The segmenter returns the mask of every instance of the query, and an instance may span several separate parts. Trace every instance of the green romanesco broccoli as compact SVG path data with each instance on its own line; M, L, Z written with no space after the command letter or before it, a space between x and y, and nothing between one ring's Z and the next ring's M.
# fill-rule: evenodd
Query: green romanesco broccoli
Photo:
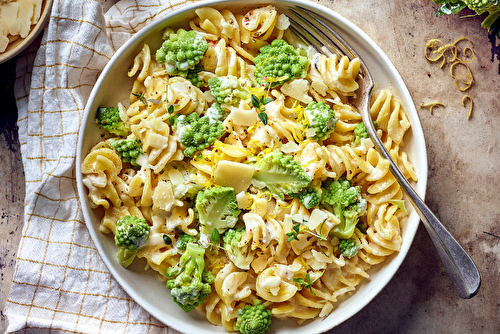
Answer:
M498 0L462 0L468 8L474 11L479 15L489 11L493 9L498 4Z
M142 149L142 145L140 141L133 135L133 138L121 139L110 141L109 144L110 147L117 151L118 154L122 157L122 161L130 164L134 167L141 167L136 163L136 159L143 153Z
M119 109L115 107L99 107L97 113L96 120L100 127L105 130L112 134L125 137L129 134L129 130L121 119L119 113Z
M321 189L315 188L317 187L307 186L307 187L303 189L300 193L296 194L292 194L291 197L296 198L298 198L300 203L305 206L308 210L309 209L319 206L321 198Z
M176 243L177 248L181 250L186 250L187 244L190 243L197 243L198 239L196 236L194 236L187 234L183 233L178 236Z
M338 246L339 250L343 256L347 258L351 258L355 256L359 251L361 248L361 244L359 240L355 234L353 234L353 236L349 239L340 239L339 242Z
M249 244L239 245L240 242L245 234L245 228L232 228L225 231L223 238L223 247L229 259L239 268L245 270L249 270L254 257L255 251L252 251Z
M250 100L251 96L250 92L245 89L245 84L240 81L237 77L230 75L226 76L219 76L213 77L208 80L208 84L211 93L214 98L218 103L222 104L233 105L237 105L242 100Z
M493 34L500 38L500 0L431 0L435 3L441 6L436 13L436 16L459 14L462 10L467 8L475 12L475 15L488 14L483 20L481 25Z
M169 75L177 75L185 77L188 75L188 71L195 69L195 67L201 60L204 54L208 48L208 44L204 38L193 30L187 31L183 29L179 29L176 31L168 27L164 32L163 37L164 41L162 45L156 52L156 58L158 62L165 63L166 71Z
M257 165L253 177L255 181L262 183L262 186L267 188L272 194L277 196L281 199L283 199L285 195L291 195L299 193L311 182L311 178L300 164L294 160L291 155L286 155L281 152L272 152L265 155Z
M367 205L366 200L361 197L361 190L359 186L352 186L351 181L347 180L343 177L342 177L337 180L329 179L322 185L322 193L321 204L331 211L339 218L340 222L339 224L334 226L330 232L330 234L340 239L348 239L352 237L360 217L365 214Z
M186 79L192 83L194 85L199 88L203 86L204 81L200 78L199 73L204 70L204 69L201 63L197 63L193 69L189 69L186 75Z
M174 301L187 313L202 303L207 298L211 291L211 285L215 279L212 273L205 270L205 249L197 244L193 243L188 243L184 252L181 256L176 266L170 267L165 271L165 275L168 279L166 286L169 290Z
M223 233L226 229L234 227L238 220L241 212L238 208L234 188L230 187L212 187L210 188L206 188L198 193L195 203L195 207L198 214L200 229L200 244L206 247L209 243L209 238L212 234L215 228L219 233Z
M355 144L358 145L361 143L361 139L364 138L369 138L369 135L367 130L366 127L363 122L357 124L354 130L355 140ZM375 121L373 121L373 126L374 124L375 129L377 129L377 122Z
M282 39L275 39L268 45L261 47L259 54L253 59L256 67L255 76L256 84L273 88L281 85L286 82L299 78L303 78L306 76L309 64L309 61L305 50L295 48Z
M216 102L211 104L209 108L205 111L205 116L207 116L212 124L218 121L222 121L226 118L227 114L222 108L220 103Z
M269 330L271 322L272 316L272 312L265 307L259 299L255 299L253 305L248 304L242 308L238 311L238 317L236 322L234 326L234 330L242 333L243 334L265 334Z
M115 242L119 250L117 254L117 259L122 266L126 268L132 263L140 249L146 244L150 233L150 228L145 219L134 216L127 215L117 221L115 233Z
M307 117L307 128L314 130L311 136L313 139L321 141L327 139L330 135L335 129L338 120L336 119L334 110L331 109L330 106L322 101L318 102L312 102L308 104L304 110L304 112Z
M225 129L221 120L213 120L206 115L201 117L196 113L194 112L186 116L184 115L179 115L175 120L173 126L179 142L185 147L184 152L185 156L192 158L196 152L203 150L211 145L225 133Z

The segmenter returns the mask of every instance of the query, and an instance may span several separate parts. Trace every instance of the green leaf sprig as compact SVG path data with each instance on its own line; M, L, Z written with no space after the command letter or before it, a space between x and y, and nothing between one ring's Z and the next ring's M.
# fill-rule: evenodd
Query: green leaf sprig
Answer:
M167 234L163 234L163 239L165 244L168 245L172 245L173 241L172 240Z
M298 239L298 235L300 232L300 222L296 222L298 223L295 223L290 232L286 233L286 234L288 237L287 242L291 242L293 240L300 240Z
M258 116L261 121L264 125L267 125L268 120L268 116L265 111L265 105L273 101L273 99L271 98L264 98L264 94L259 99L256 95L252 94L251 97L252 105L259 110L259 112Z
M287 242L290 242L294 240L299 240L298 235L301 231L300 226L300 222L296 222L293 226L291 231L285 234L288 236ZM321 241L326 240L327 240L327 237L320 234L315 233L307 229L304 229L303 231L312 235L316 237L317 237L317 245L322 253L326 256L329 257L324 250L322 244L321 246ZM323 227L324 227L325 221L323 221L320 227L320 231L322 231Z
M316 295L312 289L313 284L323 275L324 271L313 281L312 282L310 276L309 271L306 275L306 277L305 279L301 277L294 277L292 280L296 283L302 286L300 287L303 288L309 289L312 295Z

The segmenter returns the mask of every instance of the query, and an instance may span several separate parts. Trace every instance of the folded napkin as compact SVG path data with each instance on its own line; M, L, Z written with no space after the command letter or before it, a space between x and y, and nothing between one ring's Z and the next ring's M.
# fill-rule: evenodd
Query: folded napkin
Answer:
M50 19L39 45L33 45L18 58L15 88L19 117L19 137L26 181L25 219L11 291L6 304L6 316L9 323L7 333L25 332L130 333L179 333L155 319L131 299L114 279L101 259L85 225L76 189L75 163L78 134L87 100L99 74L118 48L144 26L193 1L173 0L132 0L110 1L72 0L68 1L54 1Z

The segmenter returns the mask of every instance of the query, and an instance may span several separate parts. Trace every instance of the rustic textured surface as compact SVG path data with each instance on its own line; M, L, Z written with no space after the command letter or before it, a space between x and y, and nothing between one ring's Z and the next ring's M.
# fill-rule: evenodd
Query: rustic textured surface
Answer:
M0 313L0 332L4 332L5 319L3 309L10 287L15 264L17 248L21 237L24 205L24 176L16 125L17 119L17 111L13 91L13 85L15 78L15 58L0 66L0 99L2 105L0 113L0 175L2 180L0 188Z
M437 6L427 0L402 1L394 0L372 0L353 3L347 0L322 0L317 2L337 11L365 31L387 54L401 74L417 106L432 100L440 100L446 107L436 108L431 115L428 109L418 109L424 131L428 153L429 178L426 202L460 243L464 246L478 266L482 277L482 286L477 296L470 300L462 300L456 294L424 228L420 226L411 249L401 268L383 291L357 315L345 322L332 332L357 333L481 332L486 333L500 332L500 291L497 286L500 281L500 200L497 194L500 184L500 178L495 168L500 162L500 135L497 128L500 123L500 102L498 92L500 85L500 41L492 39L480 25L483 18L433 17ZM0 115L0 174L3 180L0 195L0 310L7 297L15 262L15 257L22 227L24 181L15 124L16 112L12 99L13 61L0 66L2 111ZM426 42L432 38L438 38L447 44L462 36L470 37L476 58L470 65L476 83L467 93L474 101L474 113L467 121L468 108L462 106L463 93L457 90L447 67L440 69L438 64L428 62L423 55ZM3 332L4 320L0 313L0 331Z

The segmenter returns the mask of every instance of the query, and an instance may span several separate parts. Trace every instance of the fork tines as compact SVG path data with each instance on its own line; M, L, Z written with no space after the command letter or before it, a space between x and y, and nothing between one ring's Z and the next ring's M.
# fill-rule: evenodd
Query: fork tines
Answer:
M304 43L309 44L319 52L329 56L333 53L337 54L339 57L346 56L351 60L354 58L359 58L357 54L345 41L339 34L326 24L328 20L324 18L304 7L297 6L298 10L292 9L288 10L293 13L293 17L289 17L291 24L291 29L295 32L298 37L302 39Z

